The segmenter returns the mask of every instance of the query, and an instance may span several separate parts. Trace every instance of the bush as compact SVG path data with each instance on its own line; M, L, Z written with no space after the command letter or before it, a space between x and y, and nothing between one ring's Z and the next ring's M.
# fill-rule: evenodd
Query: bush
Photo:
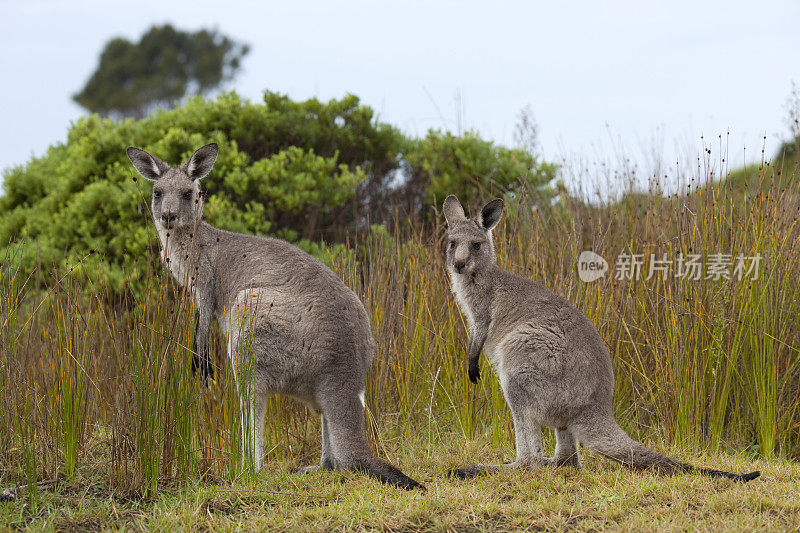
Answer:
M456 136L449 132L430 130L425 138L409 141L409 149L404 158L408 165L410 177L406 184L407 197L411 199L411 205L418 210L434 205L440 208L445 196L456 193L464 204L475 205L486 201L490 195L500 196L507 191L519 190L534 191L549 197L552 192L545 186L556 177L556 165L541 164L532 154L520 149L509 149L482 139L472 132L468 132L463 136Z
M392 126L375 120L373 111L352 95L324 103L314 99L297 103L282 95L266 92L262 103L252 103L228 92L215 100L193 98L180 108L156 111L145 119L116 121L93 115L81 119L71 126L66 143L51 147L45 155L13 169L4 176L5 195L0 198L0 242L26 241L36 251L25 255L28 262L63 271L72 269L91 279L102 277L119 293L128 281L135 285L146 272L142 257L154 258L158 240L149 218L150 183L138 179L123 150L129 145L138 146L175 165L186 159L197 147L212 141L220 144L220 154L213 172L203 182L207 195L206 218L214 225L235 231L286 238L314 251L310 243L321 239L343 242L355 229L369 231L369 225L389 220L395 207L407 199L412 215L452 191L469 202L480 189L513 189L516 179L538 186L552 179L554 167L540 164L524 151L502 148L471 133L459 138L448 133L430 132L425 139L408 139Z

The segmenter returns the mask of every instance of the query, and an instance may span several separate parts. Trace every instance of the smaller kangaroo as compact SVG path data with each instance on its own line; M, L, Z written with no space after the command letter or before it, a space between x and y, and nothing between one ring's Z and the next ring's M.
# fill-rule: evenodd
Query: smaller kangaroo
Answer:
M179 283L194 288L196 301L195 368L207 375L211 370L208 354L209 327L215 318L226 336L228 353L242 396L242 405L249 405L249 421L243 418L242 433L257 471L262 467L264 417L269 394L276 392L294 397L321 414L322 454L320 464L299 469L305 473L319 468L361 470L385 482L407 489L424 487L387 462L372 455L365 436L365 377L377 350L365 308L356 295L324 264L292 244L278 239L239 234L216 228L202 220L203 202L199 183L212 169L218 154L218 144L211 143L198 149L177 169L135 146L127 148L127 155L141 176L153 182L152 212L162 248L161 258ZM252 349L252 362L241 356Z
M445 199L443 210L447 223L447 239L446 263L456 300L469 325L468 356L468 377L475 384L479 378L479 358L483 347L497 375L513 418L517 456L513 463L498 465L475 465L450 471L451 476L466 478L505 468L529 468L547 464L580 466L577 441L601 455L636 469L653 469L668 473L693 472L745 482L757 478L761 472L738 474L696 467L668 457L633 440L616 422L612 406L614 379L611 355L588 317L563 298L536 282L496 266L492 232L502 216L503 201L497 198L485 205L477 217L468 219L457 197L450 195ZM543 457L541 428L543 424L556 430L556 445L554 458Z

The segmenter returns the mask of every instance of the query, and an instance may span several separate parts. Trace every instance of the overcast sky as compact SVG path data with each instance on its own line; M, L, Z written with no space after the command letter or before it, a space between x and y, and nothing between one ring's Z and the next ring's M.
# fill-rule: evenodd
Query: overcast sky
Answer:
M708 139L730 130L730 159L735 163L759 156L764 134L770 156L788 133L785 105L793 79L800 83L800 1L664 1L486 2L428 0L423 2L327 1L242 2L238 1L172 0L125 2L102 1L0 0L0 44L3 78L0 90L3 120L0 169L22 163L51 144L64 141L69 124L84 112L70 99L96 67L99 52L110 38L120 35L136 41L149 26L168 22L184 30L213 27L252 46L242 72L231 88L256 101L264 89L282 92L296 99L340 97L350 91L377 110L379 117L414 135L422 135L430 128L470 128L510 146L519 110L530 104L539 124L542 155L551 160L578 157L612 162L623 153L645 167L660 158L669 163L698 151L700 135Z

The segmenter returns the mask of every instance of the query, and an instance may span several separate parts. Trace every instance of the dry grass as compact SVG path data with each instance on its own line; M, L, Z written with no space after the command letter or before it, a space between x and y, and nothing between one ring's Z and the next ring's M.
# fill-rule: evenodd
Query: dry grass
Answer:
M106 487L100 479L64 483L55 491L41 493L35 513L24 503L0 504L0 522L6 527L36 530L93 529L128 529L169 531L200 530L330 531L335 530L451 531L582 530L669 531L755 531L796 530L800 525L800 465L783 460L759 460L739 455L717 454L683 457L692 461L742 471L755 467L763 470L762 478L747 484L687 475L667 477L651 473L635 473L599 458L585 457L583 470L549 469L526 472L505 472L472 481L454 481L443 476L447 468L470 460L496 460L501 451L489 446L485 437L465 442L453 434L434 459L420 462L414 450L425 443L404 442L392 458L428 486L427 493L399 491L359 474L326 472L306 476L289 474L287 461L272 462L256 478L227 483L192 482L176 487L165 484L156 496L149 500L131 499ZM502 454L511 458L513 450L506 446Z

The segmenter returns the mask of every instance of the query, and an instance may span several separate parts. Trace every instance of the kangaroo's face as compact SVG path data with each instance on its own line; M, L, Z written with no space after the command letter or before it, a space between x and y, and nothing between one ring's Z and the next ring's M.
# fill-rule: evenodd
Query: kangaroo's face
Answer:
M138 172L145 178L154 182L151 203L152 212L157 228L170 229L192 226L202 217L203 203L199 184L199 180L206 176L212 169L218 153L218 145L213 143L200 148L178 168L173 168L158 158L141 149L131 147L127 148L127 155Z
M494 262L494 248L492 240L491 231L498 223L503 210L503 200L495 199L484 206L479 215L472 219L467 218L459 201L453 194L445 199L443 210L448 226L446 248L446 264L451 276L462 275L469 275L485 268Z

